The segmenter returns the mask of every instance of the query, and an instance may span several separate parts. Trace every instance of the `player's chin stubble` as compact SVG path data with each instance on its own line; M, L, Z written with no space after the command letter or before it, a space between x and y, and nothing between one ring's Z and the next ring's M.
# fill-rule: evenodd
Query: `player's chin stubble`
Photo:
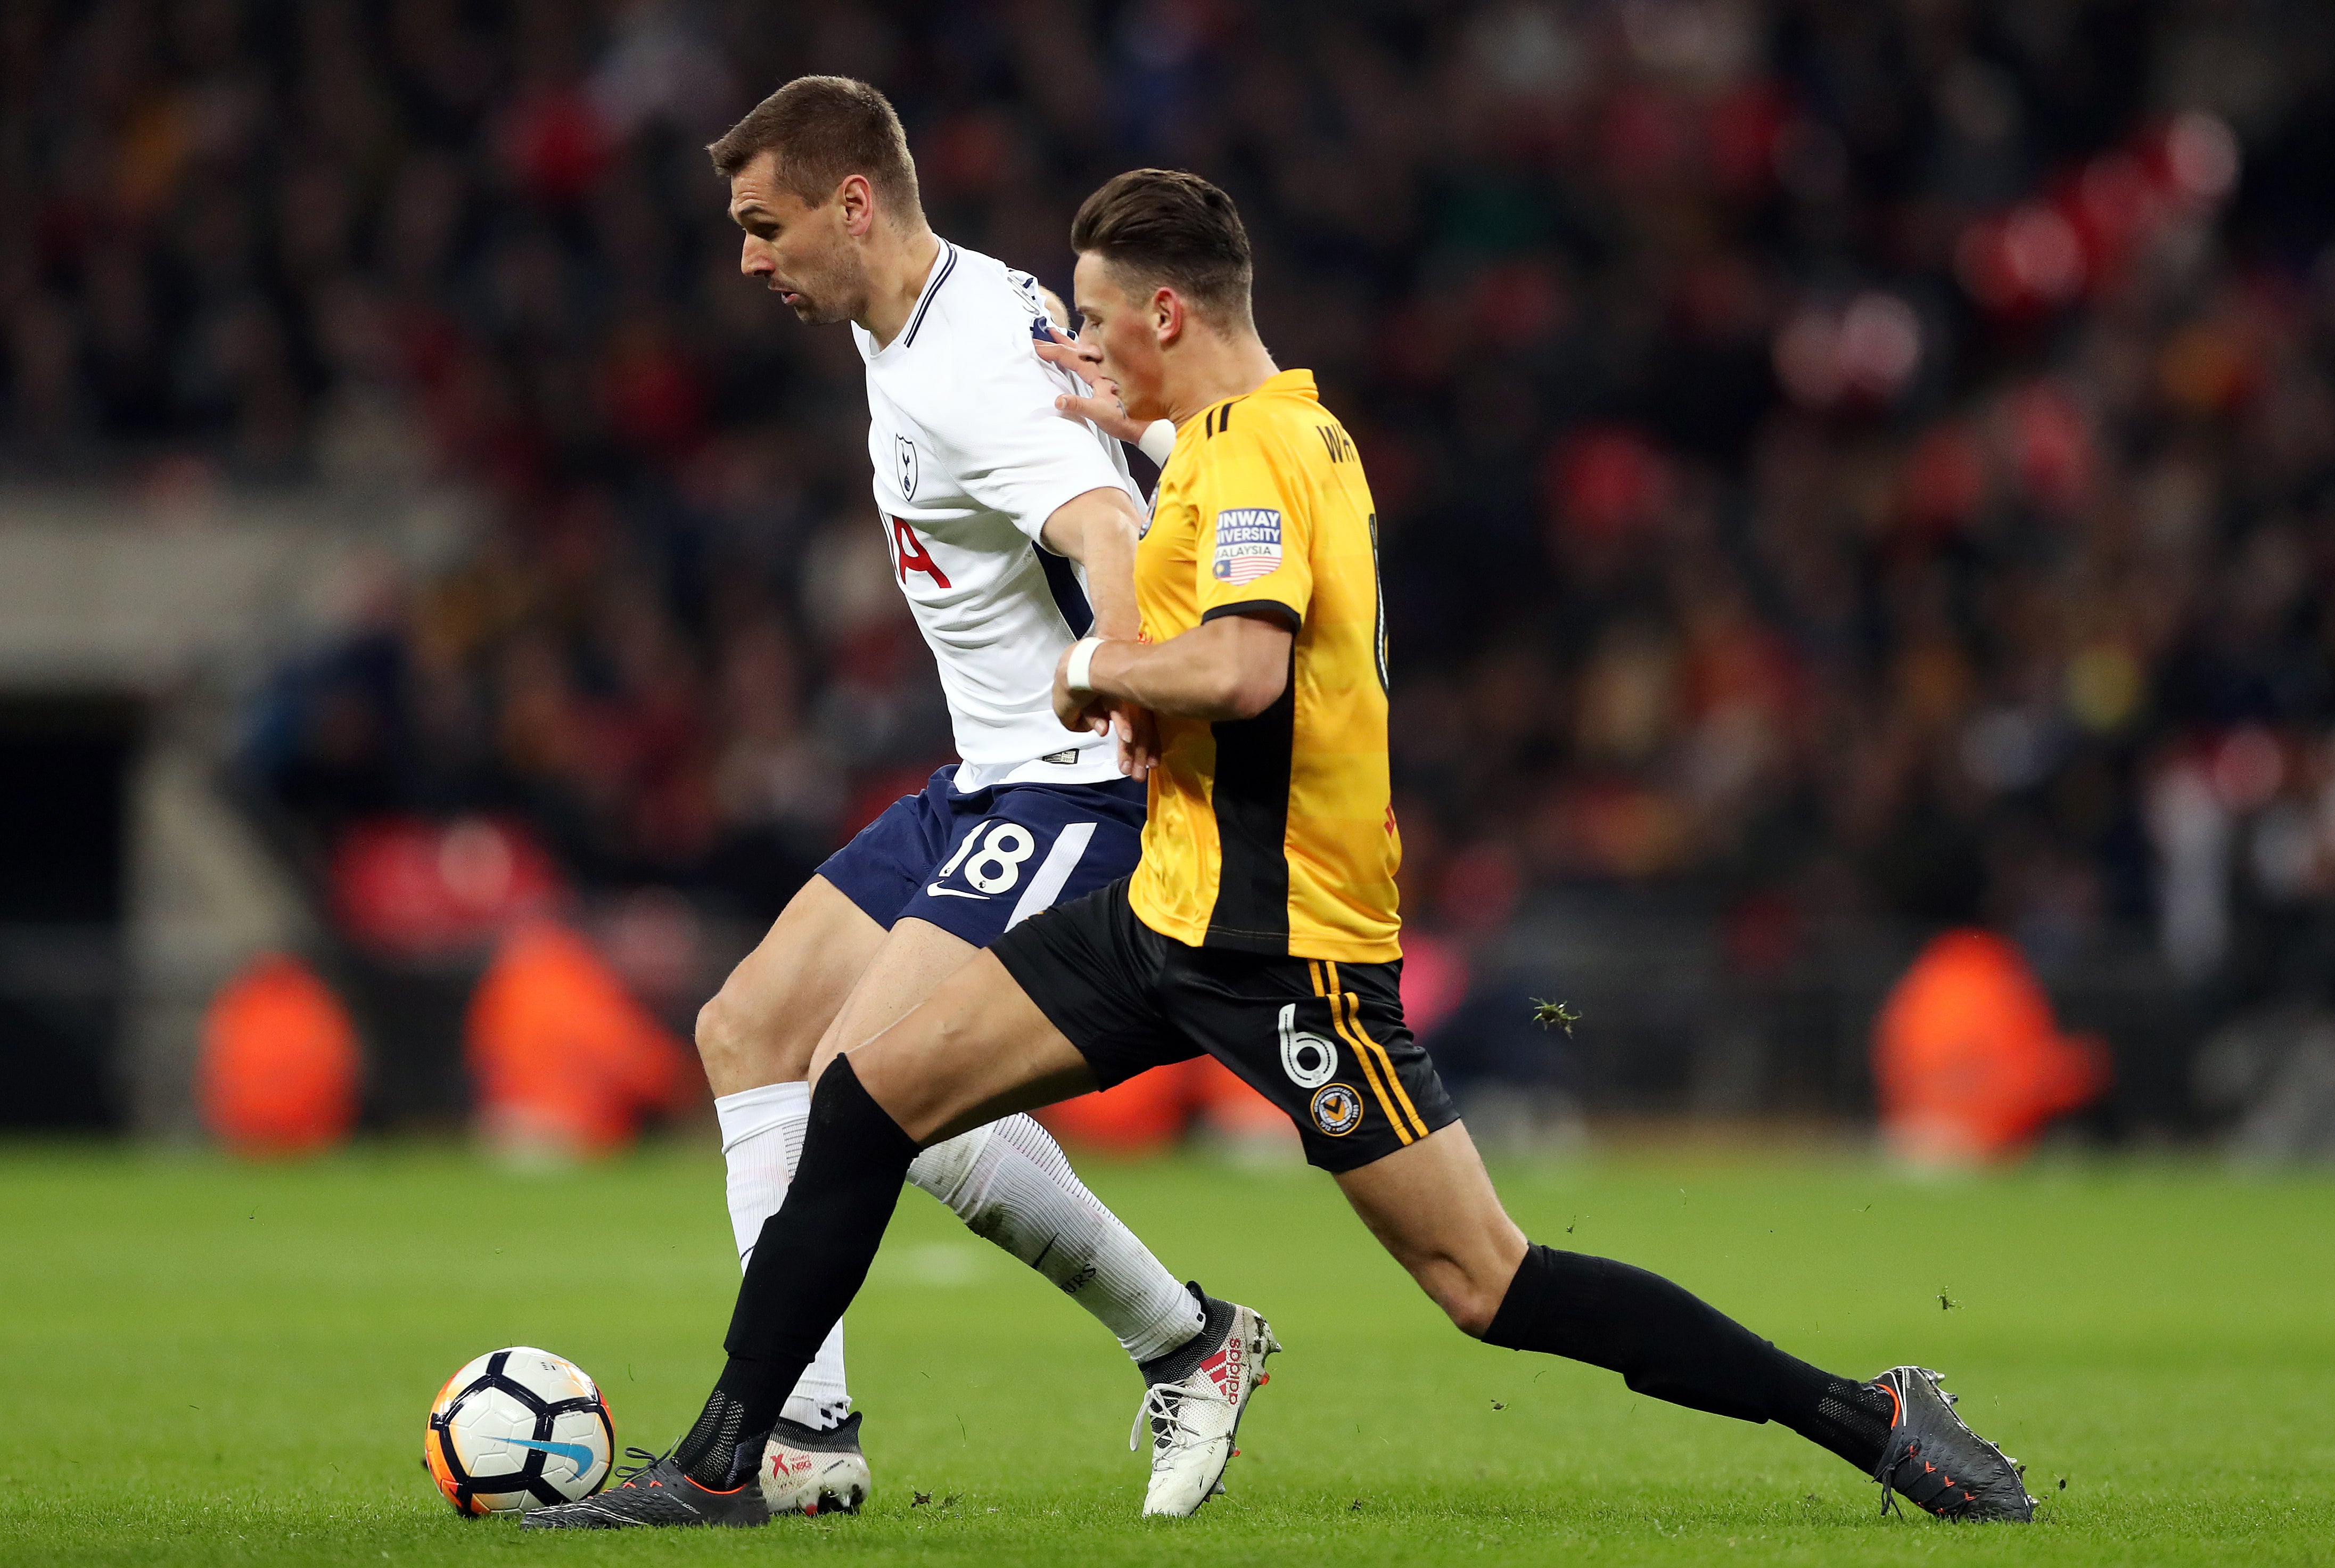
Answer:
M816 325L834 324L848 318L849 313L828 304L820 297L804 291L778 289L772 291L780 293L784 301L803 324Z

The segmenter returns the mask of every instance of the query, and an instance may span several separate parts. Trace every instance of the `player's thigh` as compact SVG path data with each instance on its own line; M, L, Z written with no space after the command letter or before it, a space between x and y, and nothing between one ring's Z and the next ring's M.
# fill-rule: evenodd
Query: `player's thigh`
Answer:
M810 1063L813 1079L833 1056L882 1032L933 993L945 979L970 960L979 949L962 936L920 918L898 918L874 953L821 1038Z
M769 1084L806 1079L815 1051L864 972L886 943L886 929L822 876L814 876L798 891L753 952L739 963L697 1018L696 1040L711 1086L718 1096Z
M1005 932L1058 905L1069 904L1133 871L1140 855L1145 797L1129 780L1071 787L1010 786L952 800L958 816L923 884L907 897L898 915L927 921L978 947L988 947Z
M1457 1121L1368 1164L1339 1173L1335 1177L1357 1215L1387 1250L1465 1331L1480 1336L1490 1322L1529 1244L1521 1231L1506 1214L1466 1127Z
M1020 1110L1032 1108L1091 1089L1095 1081L1085 1057L1027 996L993 954L983 951L944 980L932 995L878 1034L847 1050L854 1072L871 1097L919 1144L927 1144Z

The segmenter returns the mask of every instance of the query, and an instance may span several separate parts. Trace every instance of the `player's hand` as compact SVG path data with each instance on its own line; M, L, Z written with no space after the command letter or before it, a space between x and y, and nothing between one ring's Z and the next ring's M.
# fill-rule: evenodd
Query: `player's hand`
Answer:
M1059 657L1052 687L1052 705L1059 722L1074 732L1101 734L1112 732L1111 710L1114 700L1097 692L1071 692L1067 682L1068 664L1076 644L1065 648Z
M1071 373L1090 388L1089 395L1065 394L1056 398L1055 406L1063 417L1090 422L1106 434L1130 444L1139 444L1146 426L1128 417L1116 382L1100 373L1100 350L1067 336L1059 327L1049 326L1053 341L1033 343L1034 351L1044 360Z
M1033 348L1040 357L1076 376L1090 385L1105 379L1100 373L1101 351L1099 344L1082 343L1066 332L1060 324L1049 324L1050 341L1033 341Z
M1120 771L1131 779L1144 780L1158 760L1158 740L1156 717L1148 708L1120 702L1112 708L1112 727L1117 744L1117 757Z

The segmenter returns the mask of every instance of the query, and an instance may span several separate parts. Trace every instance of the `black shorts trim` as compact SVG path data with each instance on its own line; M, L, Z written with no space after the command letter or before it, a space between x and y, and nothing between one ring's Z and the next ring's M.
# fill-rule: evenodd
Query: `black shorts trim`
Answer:
M1185 945L1149 929L1132 912L1124 878L1022 922L990 947L1022 990L1084 1056L1100 1087L1107 1089L1155 1067L1211 1054L1285 1113L1298 1128L1309 1163L1333 1172L1354 1169L1398 1151L1458 1118L1428 1055L1412 1038L1400 1012L1400 961L1358 963Z

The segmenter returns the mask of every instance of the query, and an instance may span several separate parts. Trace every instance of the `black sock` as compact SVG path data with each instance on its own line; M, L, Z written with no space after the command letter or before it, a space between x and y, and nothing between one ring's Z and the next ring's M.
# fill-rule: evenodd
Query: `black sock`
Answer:
M1221 1344L1228 1334L1236 1308L1233 1304L1208 1297L1196 1282L1187 1282L1187 1288L1202 1307L1203 1325L1186 1341L1138 1364L1138 1370L1148 1385L1180 1383L1196 1370L1214 1347Z
M846 1055L831 1061L814 1092L799 1168L780 1211L765 1222L744 1276L725 1343L729 1360L701 1417L675 1451L675 1459L693 1481L727 1490L759 1464L759 1440L777 1420L801 1374L864 1282L898 1196L917 1146L865 1090Z
M1619 1372L1632 1390L1684 1406L1752 1422L1778 1421L1869 1473L1878 1462L1890 1428L1892 1404L1887 1395L1871 1384L1836 1376L1792 1357L1671 1282L1631 1264L1531 1245L1484 1338L1488 1343L1565 1356Z

